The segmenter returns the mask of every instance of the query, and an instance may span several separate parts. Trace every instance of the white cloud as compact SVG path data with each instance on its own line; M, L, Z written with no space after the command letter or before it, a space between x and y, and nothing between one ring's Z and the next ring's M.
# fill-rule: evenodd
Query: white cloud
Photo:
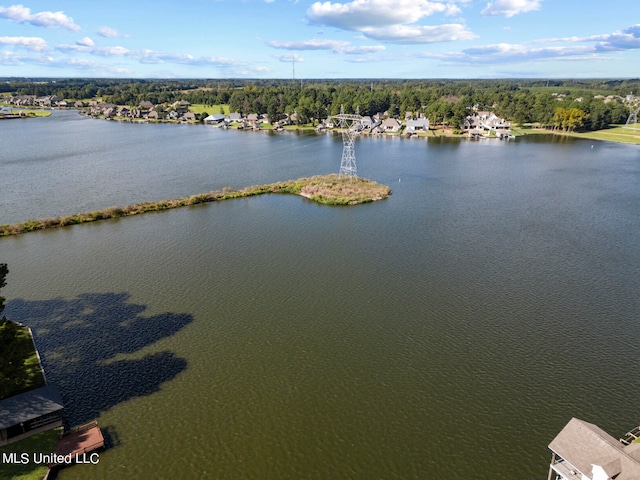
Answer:
M385 50L385 46L352 46L350 42L324 39L313 39L309 40L294 42L282 42L272 41L267 44L274 48L289 50L328 50L335 53L344 54L357 55L374 53L380 51Z
M115 38L120 36L120 34L116 29L106 26L100 26L96 33L101 36L103 37L110 38Z
M368 37L380 41L403 44L423 44L464 40L469 40L477 37L465 26L460 24L446 24L435 26L405 25L396 25L380 28L365 28L361 29L362 33Z
M366 46L356 47L352 46L341 49L339 53L343 53L351 55L358 55L374 53L386 50L386 46Z
M254 66L232 59L221 57L198 57L188 54L169 53L156 51L151 49L131 50L121 46L100 47L93 45L86 45L78 43L76 45L62 44L55 47L59 52L66 53L82 53L95 56L104 57L120 57L136 61L142 64L162 64L167 63L196 66L211 66L224 70L230 74L240 73L246 71L261 71L261 67Z
M617 31L611 34L601 35L590 37L587 39L597 41L596 48L599 51L614 51L634 49L640 49L640 23L629 27L621 31Z
M107 57L112 56L127 56L132 54L132 51L120 46L104 47L98 47L91 45L82 45L84 44L70 45L63 44L56 46L57 50L64 52L71 52L86 53L94 55Z
M77 45L90 47L94 46L94 43L91 38L87 37L85 37L75 42Z
M468 48L461 51L444 54L434 54L426 52L419 55L423 58L429 58L440 59L446 63L467 64L488 64L521 63L545 60L578 61L588 61L609 59L605 54L630 50L640 50L640 24L635 24L623 30L608 34L595 35L587 37L576 37L545 39L537 40L528 44L516 44L500 43Z
M2 36L0 39L0 45L7 45L20 47L28 50L35 51L45 51L49 49L44 39L37 37L14 37Z
M61 11L55 12L45 11L32 14L30 9L20 4L7 7L0 7L0 18L4 18L21 23L28 23L37 26L51 28L62 28L74 31L80 30L79 26L75 24L72 18L66 15Z
M316 2L308 9L307 14L310 21L314 23L326 25L348 30L359 30L364 27L378 27L399 24L414 23L426 16L430 16L436 13L455 14L460 13L460 9L452 3L447 4L425 0L355 0L346 4L326 2Z
M308 19L313 23L327 25L346 30L361 32L364 37L384 42L406 44L419 44L474 39L475 35L463 24L421 25L417 23L424 18L435 14L456 15L462 13L455 0L447 2L423 0L354 0L348 3L315 2L307 11ZM466 3L465 0L459 0L459 3Z
M295 62L302 62L305 60L296 53L292 53L290 54L278 55L274 55L272 56L282 62L290 63Z
M496 16L500 15L508 17L514 16L518 14L532 11L539 10L541 5L541 0L496 0L487 4L486 8L482 10L481 15L487 15Z
M346 47L350 45L350 43L345 41L340 41L320 39L312 39L308 40L295 42L280 42L274 41L268 42L268 45L278 49L295 50L334 50Z

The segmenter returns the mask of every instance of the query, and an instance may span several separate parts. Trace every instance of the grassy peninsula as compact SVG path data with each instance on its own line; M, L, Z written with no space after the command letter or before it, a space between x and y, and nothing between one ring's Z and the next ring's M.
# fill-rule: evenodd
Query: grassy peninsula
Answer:
M30 220L9 225L0 225L0 236L16 235L29 232L91 222L106 219L130 216L149 212L165 210L204 203L271 193L294 194L302 196L319 203L329 205L355 205L385 199L391 194L391 189L371 180L331 174L249 187L238 190L226 189L174 199L151 202L143 202L123 207L110 207L105 209L59 217Z

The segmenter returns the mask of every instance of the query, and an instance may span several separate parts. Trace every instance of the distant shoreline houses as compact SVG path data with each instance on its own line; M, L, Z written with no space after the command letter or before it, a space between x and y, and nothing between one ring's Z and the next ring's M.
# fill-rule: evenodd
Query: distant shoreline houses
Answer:
M213 126L227 128L232 126L238 129L260 130L266 122L276 131L297 123L297 111L290 115L283 114L276 120L272 121L266 115L255 113L244 115L238 112L226 114L218 113L205 116L190 111L191 103L185 100L179 100L170 104L154 104L148 101L142 101L135 107L119 105L99 101L81 102L83 101L68 102L55 95L40 97L32 95L19 96L5 97L6 102L17 107L77 109L83 114L90 117L133 122L202 123ZM421 113L406 112L404 120L385 113L379 113L372 116L363 116L361 121L353 127L358 133L378 135L387 134L402 134L409 137L434 130L430 120ZM447 127L459 130L461 134L466 134L471 138L511 138L511 123L489 111L475 111L466 117L462 125ZM316 131L321 132L336 128L329 119L325 119L316 127Z

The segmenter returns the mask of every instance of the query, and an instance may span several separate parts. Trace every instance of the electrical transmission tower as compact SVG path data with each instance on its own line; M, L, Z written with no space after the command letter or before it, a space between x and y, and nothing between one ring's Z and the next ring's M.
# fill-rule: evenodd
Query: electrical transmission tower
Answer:
M625 125L625 128L630 128L636 130L638 130L637 120L638 114L640 111L640 98L631 95L627 97L627 102L630 110L630 114Z
M349 176L351 180L357 179L357 171L355 155L355 139L360 129L361 125L362 117L357 109L356 114L345 114L343 105L340 114L329 118L337 121L337 126L342 129L343 145L343 151L339 175L340 179L344 175Z

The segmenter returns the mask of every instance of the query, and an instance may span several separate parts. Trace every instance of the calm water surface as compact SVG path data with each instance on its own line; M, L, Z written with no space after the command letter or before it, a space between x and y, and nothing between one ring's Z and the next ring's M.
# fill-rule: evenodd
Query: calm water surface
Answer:
M60 385L72 425L97 417L112 443L97 466L77 466L62 471L60 479L111 478L331 479L546 478L549 442L573 415L597 424L616 437L640 422L640 411L633 395L640 385L640 241L640 149L631 146L545 138L476 142L361 138L355 147L360 175L391 185L394 195L384 202L345 208L322 207L299 197L274 195L237 200L0 239L0 261L9 263L6 316L33 326L50 382ZM203 127L122 124L86 119L64 112L49 119L2 123L0 223L73 212L337 171L342 147L340 137L224 131Z

